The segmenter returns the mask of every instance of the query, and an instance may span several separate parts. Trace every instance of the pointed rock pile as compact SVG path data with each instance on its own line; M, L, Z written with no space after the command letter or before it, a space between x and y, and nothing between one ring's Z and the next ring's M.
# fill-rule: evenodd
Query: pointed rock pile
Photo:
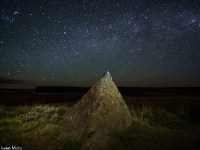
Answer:
M129 109L126 104L112 79L111 74L107 71L97 83L83 96L81 100L79 100L76 104L66 111L67 112L63 115L63 119L73 125L76 131L80 136L84 138L83 149L95 150L102 149L107 149L113 144L112 137L116 131L125 129L132 124L132 117L130 113Z

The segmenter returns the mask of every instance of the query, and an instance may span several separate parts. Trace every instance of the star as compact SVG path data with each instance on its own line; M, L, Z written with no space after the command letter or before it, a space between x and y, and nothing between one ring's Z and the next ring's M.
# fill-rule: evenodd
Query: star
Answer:
M19 14L19 11L16 11L12 14L15 15Z
M200 86L200 81L195 77L200 76L200 61L199 57L200 53L199 49L200 45L199 28L200 16L199 9L196 1L175 1L171 0L167 1L161 0L159 1L153 0L149 2L128 0L123 2L119 0L109 1L105 0L92 2L88 1L79 2L65 1L54 2L46 1L37 2L14 0L16 1L2 1L0 11L0 17L1 21L0 28L0 53L0 67L1 65L0 77L8 76L17 79L23 80L29 82L31 87L42 85L83 86L90 86L104 70L109 70L120 86L143 86L141 87L156 86ZM39 82L44 79L46 82Z

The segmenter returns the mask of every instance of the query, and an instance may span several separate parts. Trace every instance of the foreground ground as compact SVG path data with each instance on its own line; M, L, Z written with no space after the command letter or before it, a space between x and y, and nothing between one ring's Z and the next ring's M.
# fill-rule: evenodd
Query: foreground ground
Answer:
M128 130L115 133L116 138L118 142L116 144L112 149L142 149L140 150L149 149L200 149L200 125L198 120L192 120L187 109L195 108L199 103L197 98L188 100L187 98L159 98L161 97L151 98L147 97L143 98L125 97L125 99L128 104L134 119L134 123ZM18 146L24 149L80 149L83 140L77 136L71 128L62 121L61 116L72 104L70 103L57 104L55 103L48 106L44 104L39 104L15 106L10 106L0 105L0 146L4 147L8 146ZM56 116L53 119L52 116ZM28 115L21 115L26 114Z

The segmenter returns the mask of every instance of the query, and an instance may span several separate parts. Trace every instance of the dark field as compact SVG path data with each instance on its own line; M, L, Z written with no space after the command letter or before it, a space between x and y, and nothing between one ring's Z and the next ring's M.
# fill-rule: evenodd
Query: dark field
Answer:
M119 90L130 109L135 123L126 131L119 131L116 135L118 141L112 149L132 149L136 150L173 149L183 149L187 150L192 149L198 150L200 147L200 88L131 88L119 87ZM0 146L10 146L14 145L22 147L24 149L75 149L81 149L82 140L71 132L71 128L67 126L60 118L65 111L83 96L90 88L52 87L40 87L35 90L0 90ZM17 119L16 117L22 114L26 114L31 111L34 107L39 107L44 108L45 104L58 109L58 114L59 118L54 122L50 122L42 118L35 120L26 121Z
M184 107L188 112L188 114L192 120L196 122L200 121L200 88L184 88L186 87L180 88L146 88L124 87L118 87L118 88L124 99L129 106L142 106L143 104L147 104L151 106L158 106L166 109L170 111L175 111L179 107ZM69 102L72 106L72 104L80 99L90 88L72 87L36 87L36 90L12 90L0 89L0 104L7 106L30 105L37 103L48 104L60 103L64 103Z

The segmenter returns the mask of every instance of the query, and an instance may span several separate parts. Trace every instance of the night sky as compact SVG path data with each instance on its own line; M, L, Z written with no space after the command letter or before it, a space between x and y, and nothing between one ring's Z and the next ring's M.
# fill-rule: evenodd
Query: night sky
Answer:
M119 86L150 87L189 87L200 86L200 0L111 0L0 0L0 88L33 88L38 85L61 86L91 86L100 78L104 71L108 70L111 74L115 83Z

